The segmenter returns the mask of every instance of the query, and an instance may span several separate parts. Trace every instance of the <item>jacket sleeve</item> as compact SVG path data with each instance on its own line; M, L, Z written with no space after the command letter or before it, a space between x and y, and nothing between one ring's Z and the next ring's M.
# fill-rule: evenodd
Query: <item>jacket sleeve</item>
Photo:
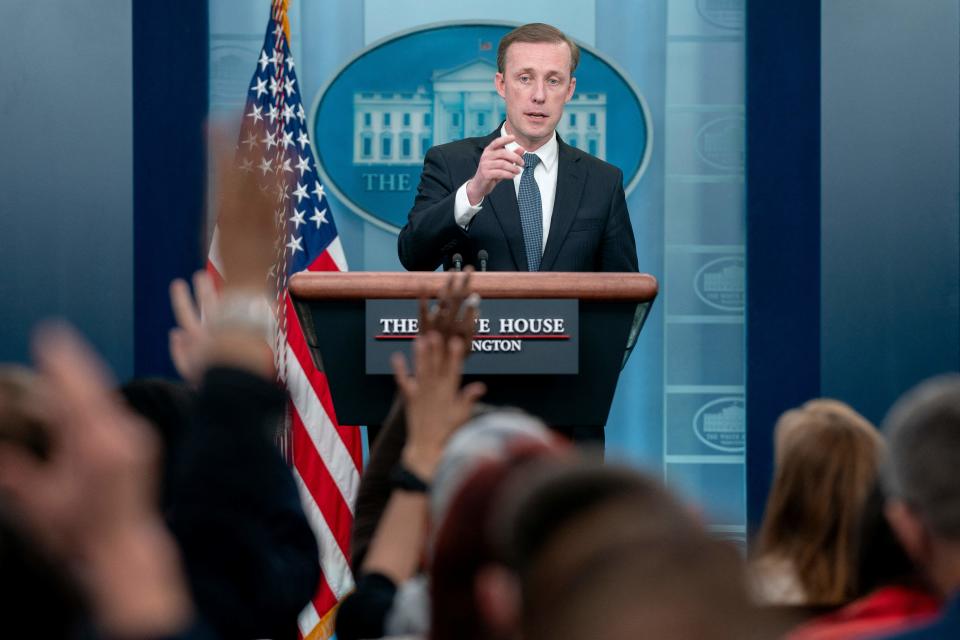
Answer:
M210 370L203 379L192 427L184 441L174 477L168 523L180 546L199 614L223 637L296 637L296 615L312 598L319 580L319 560L317 544L301 505L298 490L290 470L272 442L272 435L281 418L285 396L273 383L243 371L222 368Z
M621 171L617 170L617 175L608 216L601 243L598 262L600 272L639 272L635 238L626 203L623 185L623 176Z
M469 245L468 234L455 222L454 211L456 191L462 185L453 183L448 164L441 147L433 147L426 155L419 185L413 207L408 215L408 221L399 234L398 243L398 252L401 263L408 270L434 270L444 262L446 257L457 252L465 252Z

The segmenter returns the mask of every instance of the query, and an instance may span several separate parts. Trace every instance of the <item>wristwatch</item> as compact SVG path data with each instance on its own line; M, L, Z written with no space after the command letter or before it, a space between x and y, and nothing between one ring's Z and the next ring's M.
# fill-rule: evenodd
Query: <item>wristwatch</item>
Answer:
M396 490L418 493L428 493L429 489L429 484L401 463L397 463L392 470L389 477L391 487Z

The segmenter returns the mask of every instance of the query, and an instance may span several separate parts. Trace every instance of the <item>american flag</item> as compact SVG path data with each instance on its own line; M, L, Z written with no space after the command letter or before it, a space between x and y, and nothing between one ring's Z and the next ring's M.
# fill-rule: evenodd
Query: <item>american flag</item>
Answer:
M271 274L278 297L277 365L289 393L289 455L308 518L319 542L322 577L316 596L299 617L300 634L310 639L331 637L336 605L354 586L349 564L349 542L362 459L361 438L358 428L338 425L325 374L315 368L286 288L288 276L301 271L347 271L346 261L324 190L318 176L286 29L286 1L274 0L263 44L247 96L237 156L241 169L262 185L271 183L276 191L278 242L278 262ZM223 281L215 229L206 267L218 283Z

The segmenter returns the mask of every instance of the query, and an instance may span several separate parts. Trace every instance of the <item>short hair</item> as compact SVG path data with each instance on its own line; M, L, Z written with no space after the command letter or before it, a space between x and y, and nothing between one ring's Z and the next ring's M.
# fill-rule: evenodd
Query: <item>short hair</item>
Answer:
M516 42L531 43L542 43L567 44L570 51L570 70L571 76L578 66L580 55L579 47L571 38L555 27L544 23L529 23L516 28L507 34L500 40L497 53L497 64L498 72L505 73L506 54L509 47Z
M932 534L948 539L960 540L960 480L957 475L957 461L960 456L960 375L950 374L930 379L913 388L898 400L888 414L884 422L884 430L889 442L889 454L883 470L884 487L889 497L902 500L919 514Z

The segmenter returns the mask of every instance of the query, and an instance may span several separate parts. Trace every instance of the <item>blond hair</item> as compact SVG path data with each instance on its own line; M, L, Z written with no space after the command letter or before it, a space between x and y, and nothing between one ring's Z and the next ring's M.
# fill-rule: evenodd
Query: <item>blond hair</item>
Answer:
M883 446L881 435L872 424L846 404L835 400L817 399L782 414L775 428L776 466L774 479L758 539L758 558L776 558L788 561L794 569L809 604L839 604L851 598L856 590L855 544L863 507L870 489L877 477Z

